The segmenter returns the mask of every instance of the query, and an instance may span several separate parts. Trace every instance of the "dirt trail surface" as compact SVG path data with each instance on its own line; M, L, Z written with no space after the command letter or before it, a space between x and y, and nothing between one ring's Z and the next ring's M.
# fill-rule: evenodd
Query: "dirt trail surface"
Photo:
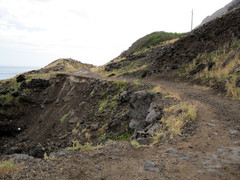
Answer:
M54 153L54 158L42 159L32 159L29 157L19 157L19 155L15 155L15 159L19 159L19 170L13 173L9 179L91 179L236 179L240 179L240 102L218 95L212 90L160 78L155 76L142 81L158 85L164 90L179 94L182 100L190 102L197 105L198 110L197 125L196 129L190 135L180 136L166 142L159 143L153 147L145 147L135 148L128 142L113 142L107 143L104 147L97 150L90 151L66 152L66 151ZM84 72L75 72L74 75L83 75L98 78L103 77L85 70Z

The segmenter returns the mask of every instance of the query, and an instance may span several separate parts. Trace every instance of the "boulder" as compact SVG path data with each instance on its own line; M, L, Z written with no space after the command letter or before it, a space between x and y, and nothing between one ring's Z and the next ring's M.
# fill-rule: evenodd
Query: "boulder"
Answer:
M156 121L161 119L163 113L161 112L163 111L159 111L154 109L147 115L146 119L146 123L149 124L156 122Z
M136 141L141 145L148 145L152 143L153 141L153 139L151 138L138 138Z
M154 95L144 90L143 91L139 91L134 93L131 98L129 104L130 102L129 113L129 117L131 120L129 126L130 128L135 130L139 130L143 129L146 125L146 122L145 122L148 111L151 103L154 97Z
M155 172L160 173L160 171L157 167L155 163L150 161L146 161L145 165L144 166L144 170L152 172Z
M29 150L28 154L31 156L38 158L43 158L44 156L44 150L40 147L33 147Z
M21 75L17 76L16 80L17 82L18 83L26 80L25 77L25 75Z
M131 98L130 99L130 94L126 91L124 91L120 93L118 100L119 101L122 103L127 102L129 102Z

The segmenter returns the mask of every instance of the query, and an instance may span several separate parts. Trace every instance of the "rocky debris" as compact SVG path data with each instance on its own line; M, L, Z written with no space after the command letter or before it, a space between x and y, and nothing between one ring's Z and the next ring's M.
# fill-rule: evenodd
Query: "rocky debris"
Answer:
M218 18L200 27L195 29L174 43L163 47L156 47L156 51L153 52L149 57L149 61L153 62L148 71L147 75L156 74L166 72L170 72L176 64L178 65L188 63L197 57L198 54L212 52L216 50L221 47L228 42L230 42L234 39L239 39L240 28L239 27L240 18L239 14L240 12L240 8L225 15L221 18ZM203 69L208 66L210 70L214 65L213 63L207 64L202 64L200 63L194 70L189 73L191 75L195 74Z
M120 69L122 66L122 64L116 63L112 63L105 66L105 71L111 71L115 69Z
M19 90L21 91L27 88L28 86L26 82L27 81L22 81L21 86L20 84Z
M201 64L199 65L193 70L189 72L189 75L193 75L203 70L206 66L205 64Z
M49 158L59 157L67 155L73 153L70 151L56 151L58 152L53 152L49 154Z
M152 143L153 142L152 138L137 138L136 141L141 145L148 145Z
M50 84L49 80L43 79L39 79L41 78L37 79L33 79L29 82L27 84L28 89L29 88L33 88L31 89L36 88L42 88L43 89L49 86L50 86Z
M152 142L152 138L154 134L159 128L161 123L160 121L162 117L163 111L163 105L159 102L153 102L154 98L155 97L151 94L145 91L141 91L134 93L130 101L129 116L131 120L129 126L131 128L135 130L134 134L131 137L132 140L136 140L139 144L144 145L148 145Z
M154 98L154 95L144 90L143 91L139 91L134 93L133 94L130 101L129 114L129 116L131 120L129 126L131 128L135 130L142 130L146 125L146 116L147 116L150 105Z
M146 163L144 165L144 170L152 172L160 173L160 171L157 167L155 163L151 161L146 161Z
M26 154L13 154L9 155L5 155L0 158L5 159L14 159L14 160L19 162L24 161L31 161L35 160L35 158Z
M130 95L131 94L126 91L122 91L124 92L121 92L119 96L118 101L120 101L120 103L122 103L129 102L131 98Z
M20 84L19 90L21 91L27 88L34 89L44 89L48 87L49 85L50 87L50 83L49 80L38 78L40 79L31 79L31 81L27 82L26 81L22 81L21 86Z
M25 75L21 75L17 76L16 80L17 82L18 83L26 80L25 77Z
M43 158L44 156L45 151L43 150L46 150L42 148L44 147L34 146L30 148L28 152L29 155L37 158Z
M76 124L79 118L78 117L74 117L68 120L70 124L71 123L74 124L75 122Z
M146 118L146 123L151 124L161 119L162 118L163 110L163 106L160 105L156 103L151 103L150 107L148 111L149 112Z
M237 135L238 131L236 130L229 130L229 134L232 135Z

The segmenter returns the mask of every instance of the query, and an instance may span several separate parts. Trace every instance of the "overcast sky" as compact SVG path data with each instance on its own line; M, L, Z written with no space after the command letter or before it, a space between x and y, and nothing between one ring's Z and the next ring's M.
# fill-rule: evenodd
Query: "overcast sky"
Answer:
M0 0L0 66L36 66L41 67L59 58L72 58L82 62L97 65L101 65L113 59L130 46L136 40L145 35L156 31L179 32L189 32L191 25L191 10L194 9L194 26L197 26L206 16L210 15L220 8L232 1L230 0L132 0Z

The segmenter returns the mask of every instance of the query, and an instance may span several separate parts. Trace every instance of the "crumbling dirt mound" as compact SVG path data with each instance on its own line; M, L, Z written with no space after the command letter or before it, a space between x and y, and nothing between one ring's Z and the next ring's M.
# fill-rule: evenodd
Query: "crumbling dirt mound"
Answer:
M136 84L120 81L110 81L78 76L60 74L48 80L40 79L33 79L28 82L22 81L17 92L18 94L14 101L7 105L3 104L3 111L0 128L1 132L0 141L1 146L0 151L4 154L23 153L42 158L44 153L48 154L59 149L63 149L73 146L73 142L77 142L81 144L92 143L95 145L111 140L128 140L133 133L134 129L129 128L129 124L131 120L129 113L129 102L133 93L140 90L152 88L151 86L142 84ZM145 106L146 116L151 102L148 102ZM17 112L13 111L15 106L19 107ZM152 100L156 99L154 94L151 94ZM148 92L144 91L147 96L150 96ZM8 112L7 116L3 112ZM142 126L145 127L145 121Z

